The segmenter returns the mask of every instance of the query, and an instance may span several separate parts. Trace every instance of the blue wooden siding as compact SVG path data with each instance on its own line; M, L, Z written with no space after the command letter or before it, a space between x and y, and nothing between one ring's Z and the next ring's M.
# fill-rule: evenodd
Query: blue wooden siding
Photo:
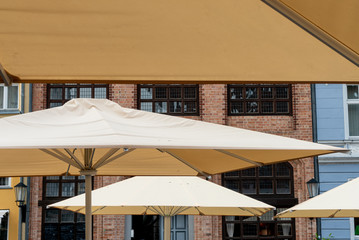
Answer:
M319 164L320 193L322 193L340 185L347 182L349 179L359 177L359 164L351 163L330 163L326 164ZM350 240L350 222L349 218L332 218L334 219L322 218L322 236L327 237L331 233L334 237L335 240Z
M316 84L316 93L317 115L317 128L318 140L342 140L345 138L344 127L344 120L343 97L343 85L339 84Z

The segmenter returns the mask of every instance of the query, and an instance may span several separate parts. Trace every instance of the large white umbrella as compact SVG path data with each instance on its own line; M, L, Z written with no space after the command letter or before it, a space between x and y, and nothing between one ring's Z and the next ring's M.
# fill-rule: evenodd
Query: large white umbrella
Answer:
M346 151L345 149L237 128L137 110L124 108L115 103L108 100L90 99L74 99L60 107L4 118L0 119L0 176L45 176L69 174L74 175L85 175L86 192L91 193L91 175L123 175L127 176L144 175L209 175L258 166L329 153ZM86 231L87 239L91 239L91 199L88 193L86 221Z
M283 218L309 217L310 218L332 218L355 217L359 217L359 206L358 202L359 196L359 177L346 183L325 192L299 204L292 207L282 212L277 214L276 217Z
M92 214L99 215L110 215L114 214L127 215L160 215L164 216L164 232L165 240L170 240L170 220L172 216L179 215L215 215L238 216L259 216L274 208L274 207L206 180L196 177L147 177L135 177L100 188L92 191ZM47 206L73 211L79 213L85 213L85 194L84 194Z

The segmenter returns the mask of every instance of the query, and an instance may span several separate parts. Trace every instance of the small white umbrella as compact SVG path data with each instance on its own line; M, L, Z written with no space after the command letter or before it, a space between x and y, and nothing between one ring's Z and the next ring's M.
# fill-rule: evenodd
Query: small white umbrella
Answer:
M216 215L239 216L259 216L274 208L274 207L231 190L214 183L202 179L198 177L135 177L110 185L92 191L92 214L103 215L109 214L132 215L140 215L144 214L164 216L165 223L164 232L165 239L170 239L170 222L171 216L180 215ZM85 194L83 194L48 206L85 214Z
M358 202L359 196L359 178L350 181L315 197L303 202L276 215L276 217L283 218L309 217L310 218L332 218L355 217L359 217L359 206Z

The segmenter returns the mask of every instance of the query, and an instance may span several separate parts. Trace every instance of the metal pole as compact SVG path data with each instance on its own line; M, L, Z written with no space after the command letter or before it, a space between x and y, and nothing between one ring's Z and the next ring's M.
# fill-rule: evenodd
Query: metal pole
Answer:
M164 240L171 240L171 216L167 215L165 215L164 218Z
M85 239L88 240L92 240L92 209L91 211L92 203L91 193L92 189L92 176L96 175L96 171L94 170L82 170L84 171L80 171L81 175L85 175Z
M22 240L22 206L21 206L17 209L19 209L19 213L18 228L18 240ZM23 183L23 177L20 177L20 182Z

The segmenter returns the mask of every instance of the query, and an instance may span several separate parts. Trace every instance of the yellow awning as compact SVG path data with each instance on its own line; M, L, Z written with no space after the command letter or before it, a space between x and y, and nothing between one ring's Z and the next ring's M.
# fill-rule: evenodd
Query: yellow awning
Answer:
M209 83L229 83L332 82L359 82L359 68L339 54L315 38L260 0L180 0L153 0L149 1L131 0L108 0L104 1L86 0L51 0L34 0L30 1L16 0L0 0L0 63L15 82L45 82L49 83L62 82L150 83L182 83L186 82Z

